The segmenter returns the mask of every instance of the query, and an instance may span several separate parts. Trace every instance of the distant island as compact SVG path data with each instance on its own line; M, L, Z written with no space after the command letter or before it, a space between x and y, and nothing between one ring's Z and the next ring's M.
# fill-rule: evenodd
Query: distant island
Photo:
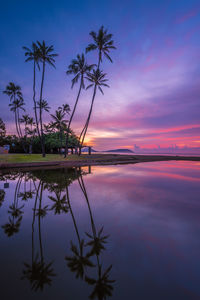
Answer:
M129 149L115 149L111 150L103 151L105 152L115 152L128 153L133 153L135 152Z

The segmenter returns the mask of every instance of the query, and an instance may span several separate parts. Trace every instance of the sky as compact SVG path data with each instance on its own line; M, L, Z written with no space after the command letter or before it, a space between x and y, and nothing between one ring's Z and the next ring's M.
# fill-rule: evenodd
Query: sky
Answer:
M68 103L72 108L76 98L78 85L71 89L71 77L66 75L66 71L71 60L79 53L85 52L85 48L92 40L89 34L91 30L97 31L103 24L113 36L113 40L117 49L110 53L114 63L104 60L100 68L108 75L110 88L104 88L104 95L98 93L95 100L93 113L86 141L90 145L99 150L122 148L137 149L147 149L177 147L181 148L186 147L200 149L200 2L195 0L145 0L129 1L107 0L97 1L91 0L64 1L12 0L2 2L0 14L0 101L1 105L0 116L7 125L7 133L15 133L13 115L8 109L9 99L2 92L10 81L21 85L28 113L33 114L32 92L33 70L33 63L26 63L22 46L30 46L33 40L45 40L48 45L54 45L55 53L60 54L56 59L56 69L47 66L44 87L44 97L49 103L52 114L62 103ZM79 105L72 126L76 134L80 133L89 110L93 90L82 91ZM97 63L97 51L86 55L88 63ZM41 72L37 74L38 89L41 78ZM50 119L47 114L43 117L47 123Z

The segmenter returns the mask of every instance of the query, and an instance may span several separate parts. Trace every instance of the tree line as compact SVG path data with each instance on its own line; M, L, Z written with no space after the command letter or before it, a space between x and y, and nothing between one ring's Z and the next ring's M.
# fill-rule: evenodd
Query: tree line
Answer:
M15 124L17 136L22 146L24 152L32 153L33 142L38 141L40 144L40 150L43 157L45 157L47 146L48 135L56 134L59 147L61 153L64 147L65 158L68 154L69 147L76 146L79 150L79 156L83 146L91 118L95 99L98 92L103 93L103 87L109 87L108 83L107 74L101 68L104 58L108 59L111 63L110 51L117 48L114 46L113 35L106 30L102 25L97 32L91 31L89 35L93 40L86 48L84 53L79 54L72 60L67 69L66 75L72 75L71 88L73 89L75 85L79 83L79 87L72 110L67 103L58 107L54 114L50 114L50 107L48 102L44 97L44 86L47 64L55 69L56 58L58 54L54 52L54 45L48 46L45 41L39 42L32 42L31 47L23 47L25 58L25 62L31 62L33 65L33 93L32 97L33 103L34 116L25 115L25 102L21 87L13 82L9 82L3 93L9 97L10 101L9 106L14 115ZM83 90L89 89L93 89L90 108L80 135L76 135L71 128L73 119ZM89 64L86 59L87 52L96 51L98 55L96 63ZM49 113L51 118L52 119L48 124L44 123L44 113ZM36 84L38 79L38 72L41 72L40 84ZM35 90L37 86L39 91Z

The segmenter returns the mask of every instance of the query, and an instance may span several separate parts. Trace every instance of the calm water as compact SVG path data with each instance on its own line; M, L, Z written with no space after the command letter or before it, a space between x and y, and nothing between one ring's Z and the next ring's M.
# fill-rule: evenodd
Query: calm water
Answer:
M158 162L130 165L97 167L77 169L38 171L5 175L0 176L0 267L0 299L4 300L15 299L60 299L78 300L91 299L182 299L200 299L200 162Z

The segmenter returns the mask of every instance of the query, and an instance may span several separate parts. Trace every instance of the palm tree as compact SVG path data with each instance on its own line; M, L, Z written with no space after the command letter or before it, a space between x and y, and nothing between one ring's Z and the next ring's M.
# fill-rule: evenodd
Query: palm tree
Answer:
M3 137L5 137L6 133L6 129L5 124L1 118L0 119L0 135L1 139Z
M10 111L14 112L15 116L15 120L16 130L19 137L20 138L22 138L22 134L20 124L19 110L21 110L25 111L24 107L22 106L24 106L24 102L23 98L18 98L14 100L13 101L13 102L9 104L10 110Z
M84 54L79 55L79 53L76 58L72 60L70 66L69 64L68 69L66 72L67 75L74 75L73 79L72 80L72 87L71 85L72 89L76 83L80 80L80 84L78 92L76 99L68 125L67 130L66 139L65 156L65 158L68 153L68 152L69 132L72 120L78 103L82 87L84 90L85 86L84 79L85 79L85 75L93 69L95 65L88 65L85 59L85 58Z
M24 106L24 101L22 95L21 87L19 85L15 85L13 82L9 82L9 83L6 87L6 89L2 92L5 94L9 96L11 104L10 102L9 106L11 107L11 112L12 110L15 114L15 120L16 130L19 137L22 137L22 135L19 120L19 109L23 109L24 110L22 107Z
M116 48L113 44L115 43L112 39L113 35L107 33L107 29L104 29L104 26L101 26L98 32L99 33L97 33L93 31L90 32L90 35L93 39L93 43L90 43L86 48L86 53L94 50L98 50L98 61L97 70L92 72L94 73L93 74L89 74L89 81L93 81L94 82L95 77L100 79L101 75L103 75L101 71L99 70L100 64L102 61L102 55L103 55L111 62L113 61L112 60L109 54L110 50L112 49L116 49ZM83 140L82 138L81 147L83 144L84 140L87 130L90 118L96 93L96 84L94 84L94 89L93 96L89 113L84 127L81 133L80 138L80 140L83 134ZM89 85L87 88L91 87L93 85ZM102 93L103 93L102 89L100 88L99 88ZM80 155L81 151L79 154Z
M111 49L115 49L117 48L113 45L114 41L112 39L113 35L107 33L107 29L104 29L104 26L101 26L98 32L99 33L97 33L93 31L90 32L90 35L93 39L93 43L90 43L87 47L86 49L86 53L94 50L98 50L98 66L97 68L99 69L100 64L102 61L102 55L104 55L108 60L112 62L112 60L109 54L109 53Z
M92 112L94 101L96 95L97 89L98 88L103 95L103 93L102 86L106 87L110 87L109 86L106 82L109 80L105 78L106 74L101 71L97 68L95 71L94 69L92 73L87 73L87 79L90 83L87 87L86 89L88 89L92 87L94 87L92 100L90 110L84 127L82 131L79 139L81 143L81 146L83 146L84 141L87 131ZM81 140L82 137L82 142Z
M40 59L42 63L42 76L40 92L39 104L39 114L40 126L41 140L42 156L45 157L45 150L44 135L43 131L42 114L42 110L43 92L44 81L45 69L47 63L55 68L55 64L54 66L55 61L54 57L58 56L58 54L52 53L54 50L54 49L53 45L49 46L46 45L45 41L44 40L41 44L39 41L37 41L37 45L39 49L40 55Z
M61 153L62 143L63 133L66 128L66 125L68 121L64 119L66 115L66 113L69 113L70 109L68 104L64 105L66 106L60 107L59 106L58 110L56 110L54 116L52 113L51 115L53 122L51 123L51 127L55 128L59 131L60 141L60 155Z
M36 100L35 98L36 94L36 88L35 90L36 84L36 66L40 71L39 61L40 63L41 57L40 52L38 46L35 44L37 43L32 42L31 48L25 47L22 48L25 50L25 56L27 57L25 61L26 62L33 61L33 96L34 110L36 125L38 136L40 136L40 133L38 123L38 118Z
M6 89L2 92L5 94L9 96L10 97L10 101L14 100L12 101L14 101L18 98L21 98L22 96L21 87L19 85L15 85L13 82L9 82L9 83L6 87Z

